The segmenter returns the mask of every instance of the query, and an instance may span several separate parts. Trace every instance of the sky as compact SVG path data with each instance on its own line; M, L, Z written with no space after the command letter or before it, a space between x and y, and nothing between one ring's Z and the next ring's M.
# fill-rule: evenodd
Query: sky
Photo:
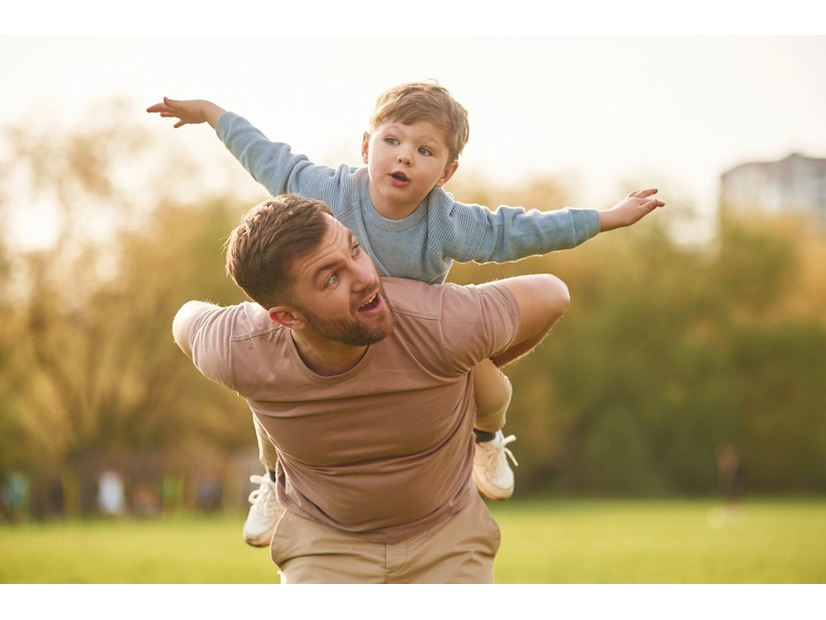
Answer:
M657 186L663 199L713 216L721 173L744 162L778 160L793 152L826 158L826 36L772 34L767 25L750 32L722 26L684 35L679 28L609 28L604 14L596 29L574 28L574 34L531 27L533 12L502 19L501 29L485 25L463 30L444 21L430 30L400 28L394 20L366 11L357 28L326 22L314 29L304 20L294 29L267 19L246 36L193 27L191 20L162 12L153 18L154 27L125 32L124 26L59 28L60 14L50 13L52 20L0 34L0 118L3 124L28 123L44 113L82 122L94 122L93 109L115 95L135 102L135 120L166 139L195 142L211 131L206 125L173 130L171 121L148 115L143 110L163 97L209 99L248 118L271 138L286 142L318 163L359 165L361 137L374 100L382 90L402 82L435 79L469 110L470 139L460 160L459 175L475 173L507 186L541 176L561 178L569 189L571 206L609 208L632 186ZM173 22L189 26L175 34ZM215 154L224 149L215 138Z

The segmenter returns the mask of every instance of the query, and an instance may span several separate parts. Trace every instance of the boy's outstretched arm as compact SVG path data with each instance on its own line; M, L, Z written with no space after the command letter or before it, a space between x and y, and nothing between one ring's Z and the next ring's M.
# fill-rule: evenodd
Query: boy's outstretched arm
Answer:
M212 102L205 100L175 100L164 97L163 102L152 105L146 111L150 113L159 113L163 118L171 117L179 119L173 128L178 128L188 124L198 124L208 122L214 129L218 120L225 110Z
M665 203L657 199L654 195L659 190L652 188L629 193L627 197L608 210L600 211L600 233L618 228L629 226L637 222L658 207L663 207Z

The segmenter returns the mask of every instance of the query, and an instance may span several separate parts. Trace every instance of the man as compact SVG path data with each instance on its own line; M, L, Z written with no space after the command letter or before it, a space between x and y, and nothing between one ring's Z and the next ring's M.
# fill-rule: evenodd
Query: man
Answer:
M499 529L472 483L474 402L470 368L489 357L500 367L533 349L569 307L568 290L562 282L550 275L522 276L480 286L432 285L410 280L379 277L372 262L353 236L320 201L285 194L256 206L246 214L227 242L227 272L252 301L225 308L198 301L187 302L172 321L175 341L203 374L242 395L278 451L277 492L283 510L270 549L284 583L493 583L493 560L499 545Z

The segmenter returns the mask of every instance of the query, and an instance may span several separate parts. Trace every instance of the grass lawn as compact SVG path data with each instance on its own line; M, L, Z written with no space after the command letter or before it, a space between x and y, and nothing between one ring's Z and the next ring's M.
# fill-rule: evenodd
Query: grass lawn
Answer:
M725 511L712 501L522 501L514 500L490 506L502 529L502 543L496 564L497 583L511 584L826 584L826 499L747 500L738 511ZM278 584L278 575L267 550L248 547L241 539L242 514L143 520L101 521L0 526L0 584Z
M504 583L607 584L826 584L826 499L813 500L778 500L748 501L735 511L728 511L711 501L595 501L524 503L492 507L504 535L496 565L497 581Z

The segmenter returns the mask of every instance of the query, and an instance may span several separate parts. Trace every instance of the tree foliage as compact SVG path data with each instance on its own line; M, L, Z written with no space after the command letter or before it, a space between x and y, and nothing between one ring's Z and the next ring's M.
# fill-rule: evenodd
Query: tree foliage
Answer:
M670 206L633 227L600 235L579 248L501 265L456 265L450 279L457 282L479 282L528 272L552 272L568 283L574 303L567 314L536 352L506 368L516 388L506 430L517 435L517 485L521 493L669 494L715 492L718 484L716 453L723 444L737 447L748 488L755 491L823 491L826 487L826 280L824 239L775 222L722 221L714 244L700 247L680 244L668 215ZM243 297L223 272L222 243L230 229L252 202L232 191L181 195L176 186L197 187L206 174L192 157L174 153L137 124L124 126L115 116L96 118L95 127L6 127L7 153L0 165L2 215L30 204L49 203L60 224L53 245L22 249L7 237L0 245L0 471L73 468L91 454L101 459L124 452L173 454L183 458L256 447L249 413L239 397L203 379L171 341L170 325L176 309L189 298L234 304ZM472 176L465 186L451 181L459 199L484 204L521 204L530 208L555 209L568 203L564 186L558 179L542 179L517 189L487 187ZM238 167L228 156L226 167Z
M160 451L216 442L225 446L242 445L249 437L227 412L239 409L239 398L196 382L192 367L171 340L171 318L187 296L209 295L224 302L235 301L239 297L222 272L221 242L240 210L230 197L213 196L189 205L148 191L139 196L132 190L136 176L142 176L144 185L152 186L150 172L135 162L153 161L147 151L159 152L136 127L121 128L114 116L88 128L32 134L15 127L7 132L13 153L2 169L18 193L2 197L5 208L21 208L27 202L47 201L60 222L58 238L48 248L20 249L13 260L14 286L10 292L12 321L4 321L3 340L16 342L14 389L4 389L3 436L4 468L25 466L34 470L67 468L89 455L104 456L126 450ZM170 165L166 174L176 175L176 165Z
M546 490L606 494L710 493L718 489L717 455L724 445L736 447L749 489L768 492L825 490L826 374L823 269L806 262L826 241L794 235L797 229L772 222L723 221L714 246L685 246L666 232L669 221L658 213L634 227L600 235L579 248L506 265L459 265L451 275L458 282L479 282L523 272L552 272L567 282L572 294L572 308L536 352L507 369L516 389L506 429L519 437L517 482L526 492Z

